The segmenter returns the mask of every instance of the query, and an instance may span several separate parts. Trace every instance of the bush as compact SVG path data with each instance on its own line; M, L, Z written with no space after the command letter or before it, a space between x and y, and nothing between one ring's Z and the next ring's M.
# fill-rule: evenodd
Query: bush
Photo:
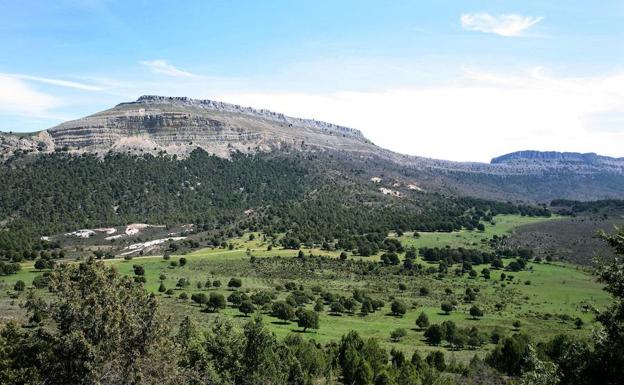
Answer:
M317 312L309 310L304 310L299 312L298 319L298 326L303 328L304 333L308 328L315 329L319 329L319 315Z
M15 282L14 286L14 290L19 292L24 291L26 286L24 282L25 281L19 280Z
M402 301L396 300L392 302L391 307L391 311L393 315L398 316L402 316L406 313L407 309L406 305Z
M479 308L476 306L472 306L469 311L471 316L475 319L477 319L483 316L483 311Z
M48 273L43 273L45 274L37 275L33 280L33 286L38 289L42 289L48 286L50 278L49 277Z
M230 288L240 288L242 285L242 280L239 278L231 278L227 286Z
M245 300L239 304L239 311L245 315L246 316L249 314L254 312L255 310L255 308L251 300Z
M293 307L284 301L279 301L272 304L272 315L277 318L285 322L289 321L294 318L295 314Z
M208 299L207 307L213 312L217 312L220 309L224 309L226 306L226 302L225 298L222 294L218 293L211 293Z
M432 324L434 325L429 326L426 331L425 330L424 336L429 344L434 345L439 345L442 341L444 337L444 332L441 326L437 324Z
M428 354L425 360L429 365L430 366L435 368L439 371L444 371L446 368L444 353L436 350Z
M397 342L404 338L407 334L407 332L405 329L401 328L398 328L392 331L390 336L392 341Z
M416 324L421 330L426 328L429 327L429 323L428 316L423 312L422 311L416 320Z

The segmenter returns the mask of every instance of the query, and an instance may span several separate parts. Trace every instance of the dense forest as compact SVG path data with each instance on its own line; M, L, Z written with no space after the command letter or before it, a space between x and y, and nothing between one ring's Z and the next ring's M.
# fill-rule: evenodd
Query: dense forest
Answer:
M351 159L312 153L248 155L234 154L231 159L223 159L196 149L189 158L181 159L171 156L109 154L103 157L87 154L72 156L62 152L34 157L15 156L0 169L0 225L0 256L30 255L33 250L43 250L53 247L40 240L41 236L84 228L119 225L137 222L157 224L194 224L203 231L222 230L231 227L260 230L267 234L286 233L286 246L337 241L347 250L362 249L365 253L379 246L369 234L384 234L391 230L402 231L451 231L463 228L482 229L481 221L488 221L496 214L551 215L543 206L530 206L472 198L449 196L433 192L406 191L401 197L383 195L364 172L365 164Z

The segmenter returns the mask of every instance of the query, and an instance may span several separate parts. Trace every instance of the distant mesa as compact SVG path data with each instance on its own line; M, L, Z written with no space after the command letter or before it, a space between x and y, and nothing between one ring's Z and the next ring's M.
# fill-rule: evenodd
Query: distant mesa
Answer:
M624 161L624 158L616 158L598 155L595 153L560 152L552 151L540 151L526 150L514 152L493 158L490 163L493 164L501 164L526 161L536 162L543 161L574 162L588 164L594 164L613 161L618 162Z

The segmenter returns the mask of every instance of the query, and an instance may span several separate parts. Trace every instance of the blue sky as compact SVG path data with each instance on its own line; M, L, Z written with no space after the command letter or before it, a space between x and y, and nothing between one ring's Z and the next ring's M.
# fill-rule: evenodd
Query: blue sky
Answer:
M457 160L487 161L493 156L510 151L528 149L596 152L622 157L624 138L624 1L321 1L0 1L0 131L34 131L105 109L146 93L218 99L356 127L377 144L404 153Z

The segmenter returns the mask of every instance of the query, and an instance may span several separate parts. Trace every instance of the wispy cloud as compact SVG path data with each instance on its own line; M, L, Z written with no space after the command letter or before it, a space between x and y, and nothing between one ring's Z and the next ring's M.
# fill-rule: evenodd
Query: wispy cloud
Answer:
M544 18L540 16L525 16L518 14L509 14L493 15L482 12L477 13L463 13L460 18L461 25L465 30L476 31L487 33L491 33L507 37L514 37L523 36L524 32L538 23Z
M62 104L58 98L36 90L31 87L25 82L15 77L0 74L0 114L19 115L33 117L47 117L51 114L48 112Z
M148 68L152 72L158 74L163 74L169 76L176 77L194 78L198 76L186 71L181 70L170 64L164 60L152 60L150 61L141 61L140 63L144 66Z
M4 73L0 73L0 76L7 78L11 78L15 79L32 81L51 85L74 89L86 91L100 91L106 88L102 86L89 84L59 79L34 76L23 74Z

